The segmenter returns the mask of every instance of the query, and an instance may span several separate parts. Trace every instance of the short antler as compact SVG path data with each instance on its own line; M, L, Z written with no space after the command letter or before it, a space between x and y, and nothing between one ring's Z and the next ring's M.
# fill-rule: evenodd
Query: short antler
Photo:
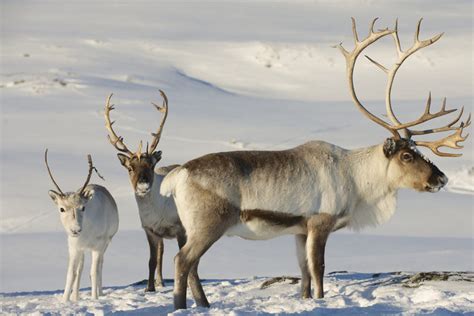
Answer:
M106 127L109 132L108 136L109 140L115 148L119 151L128 154L130 158L135 155L140 159L142 148L142 142L140 141L137 152L133 153L129 150L123 142L123 137L118 136L114 131L112 126L116 121L110 122L110 111L115 110L114 105L110 105L110 101L112 94L111 93L107 99L104 115L106 123ZM155 151L160 139L161 135L168 113L168 100L166 94L161 90L159 90L161 95L163 99L163 104L160 106L152 102L152 103L159 112L164 113L162 118L158 129L156 133L151 133L153 139L150 148L147 143L147 154L151 155Z
M47 170L52 181L56 188L59 192L60 194L64 196L64 194L62 190L61 190L59 186L54 179L51 172L48 162L47 158L48 150L47 148L45 151L45 162L47 169Z
M158 105L152 102L152 103L159 112L164 113L158 129L156 133L155 133L150 134L154 137L151 145L150 148L147 148L147 152L151 155L155 150L159 142L164 125L168 114L168 100L166 94L161 90L159 90L161 95L163 99L163 102L161 107Z
M82 194L89 183L89 182L91 178L92 172L95 168L93 165L91 156L89 153L87 156L89 168L88 175L85 182L83 186L79 192L79 194Z
M398 70L406 59L417 51L434 43L440 39L443 33L437 35L426 40L420 40L419 37L422 19L418 21L413 44L410 48L405 51L402 50L398 34L398 19L396 22L394 30L385 29L378 32L373 32L373 28L376 18L371 24L369 36L362 41L359 42L354 19L352 17L352 27L354 36L355 46L353 51L349 52L339 45L340 50L346 58L347 72L351 94L354 101L360 110L370 119L390 131L397 140L401 138L399 131L403 130L406 138L409 139L414 135L420 135L455 130L455 133L440 140L431 142L415 141L416 145L428 147L436 154L442 156L456 157L462 155L439 152L438 148L443 146L458 149L463 147L457 144L463 141L469 136L462 136L462 132L464 128L470 125L470 114L466 122L461 122L459 126L453 126L461 119L463 112L463 107L455 119L444 127L419 131L409 129L409 128L446 115L456 111L457 109L446 110L446 99L444 99L441 109L437 112L431 114L431 93L429 94L425 109L422 115L416 120L405 123L400 122L393 112L391 97L393 82ZM365 57L387 74L388 78L385 98L387 115L392 124L388 123L371 113L361 104L356 95L353 80L353 73L356 60L361 51L380 38L392 33L395 42L398 58L393 67L389 69L368 56Z
M117 136L112 127L112 126L115 122L116 121L111 122L110 119L110 111L115 110L114 105L110 105L110 100L113 94L110 94L107 99L105 109L104 115L106 123L105 125L109 133L108 138L112 145L119 151L127 154L131 157L133 154L126 146L123 142L123 137Z

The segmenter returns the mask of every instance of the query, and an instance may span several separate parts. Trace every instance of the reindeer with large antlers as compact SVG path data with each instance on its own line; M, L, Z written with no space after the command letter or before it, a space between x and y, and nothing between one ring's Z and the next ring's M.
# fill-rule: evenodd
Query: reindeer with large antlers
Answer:
M437 41L441 34L428 40L419 40L420 22L417 27L414 46L403 52L400 46L397 28L374 31L375 19L371 26L369 35L360 42L353 19L353 29L355 48L350 52L340 46L347 63L347 75L350 90L354 103L368 118L390 131L392 136L382 144L355 150L347 150L322 141L311 141L292 149L281 151L251 151L229 152L210 154L190 161L170 172L161 185L161 194L174 196L179 216L187 234L187 242L175 257L175 274L174 305L176 309L186 308L186 287L188 274L191 268L195 268L203 254L223 235L238 236L250 240L267 239L286 234L296 234L297 255L302 274L302 298L311 298L311 278L316 286L315 297L323 298L324 255L326 242L330 233L344 227L357 229L386 222L396 209L397 191L401 188L409 188L424 192L438 192L449 180L440 170L417 150L417 146L427 146L438 156L458 156L454 154L438 151L440 147L445 146L457 149L462 147L457 143L465 140L467 136L462 136L463 129L470 124L470 118L456 126L462 115L462 110L458 117L443 127L424 130L411 130L414 126L448 114L455 110L446 110L444 101L440 112L430 113L431 98L429 98L424 112L418 120L402 124L393 113L391 103L392 84L398 69L407 58L420 49ZM370 59L388 75L386 98L387 113L392 125L366 110L357 97L353 82L354 67L358 56L367 46L388 35L393 35L399 58L394 67L389 69ZM413 141L410 137L453 130L454 133L438 141ZM404 131L405 137L401 137L399 131Z
M92 259L90 274L92 286L91 291L91 297L96 300L102 293L102 271L105 251L118 229L119 222L117 206L112 196L105 187L94 184L89 184L93 170L97 171L93 165L91 156L88 155L89 172L86 181L78 191L64 193L54 179L48 164L46 149L45 154L45 163L50 177L57 191L50 190L49 195L57 206L60 213L60 218L68 237L69 259L65 290L63 296L63 301L69 301L72 292L72 300L77 301L79 297L79 287L84 261L84 252L87 250L91 251Z
M164 286L162 274L162 260L164 248L163 238L170 239L177 238L179 248L185 244L186 236L178 216L175 204L172 198L160 195L160 186L165 176L179 165L172 165L154 169L161 156L161 151L156 151L168 113L168 100L164 92L160 90L163 101L162 107L152 103L159 112L163 114L157 133L152 133L153 139L151 146L142 153L142 142L139 143L137 152L131 152L124 143L123 137L117 136L112 127L113 123L110 119L110 111L114 110L114 105L110 105L111 95L107 98L104 115L109 139L112 145L119 151L117 155L122 165L128 170L129 176L135 195L142 227L145 231L149 246L149 271L146 291L154 292L156 286ZM190 282L194 297L201 299L205 296L199 281L197 269L191 271ZM155 283L155 269L158 277Z

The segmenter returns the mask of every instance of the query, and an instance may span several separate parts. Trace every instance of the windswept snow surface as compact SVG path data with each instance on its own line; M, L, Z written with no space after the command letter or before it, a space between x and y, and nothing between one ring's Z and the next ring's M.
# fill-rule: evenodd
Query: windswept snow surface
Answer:
M432 91L434 112L446 95L448 108L465 106L465 112L472 111L473 90L472 85L472 1L395 1L236 1L92 1L1 1L0 96L1 115L0 238L2 311L33 313L53 309L64 282L67 258L66 241L58 214L46 192L53 187L45 169L43 157L45 148L49 148L51 167L61 187L66 191L78 189L87 173L86 153L92 153L94 163L107 182L95 178L91 181L106 185L117 201L120 214L120 229L105 257L104 275L110 296L99 301L60 306L71 313L130 311L157 313L170 311L170 288L164 289L164 296L153 296L125 286L146 275L148 246L141 230L135 202L126 172L105 136L103 109L106 97L113 92L115 128L133 150L156 129L160 116L148 102L160 102L157 89L164 89L170 101L170 113L158 148L164 152L159 165L181 163L209 152L252 149L273 150L286 149L317 138L351 149L381 143L389 134L362 116L351 102L346 83L344 58L331 46L342 41L349 50L352 43L350 17L356 17L360 36L365 36L370 19L380 17L376 27L392 26L398 16L402 46L410 46L417 21L423 15L421 39L445 32L441 40L410 58L397 75L393 96L396 112L402 120L416 119L423 110L428 91ZM328 246L329 269L365 272L441 270L474 270L473 242L474 222L474 165L473 136L465 142L462 158L440 158L424 151L451 180L443 192L432 194L401 190L397 212L389 223L357 233L337 232ZM205 284L216 309L209 313L283 313L287 302L294 313L319 310L323 313L426 313L443 314L472 312L472 292L455 287L452 291L436 286L416 294L416 289L384 287L382 291L393 289L394 295L360 288L335 296L347 283L366 276L352 273L348 280L328 276L328 300L301 303L296 297L296 285L255 291L263 276L298 274L292 240L288 236L264 243L224 238L204 256L200 269L202 278L226 280L237 288L215 281ZM372 112L384 115L385 74L361 56L356 72L356 86L360 97ZM394 59L393 40L385 39L366 52L371 57L388 66ZM172 258L176 253L175 241L166 243L165 276L172 277ZM276 265L280 249L285 249L285 265ZM90 286L84 271L83 286ZM426 127L448 121L441 119ZM11 293L28 290L28 294Z

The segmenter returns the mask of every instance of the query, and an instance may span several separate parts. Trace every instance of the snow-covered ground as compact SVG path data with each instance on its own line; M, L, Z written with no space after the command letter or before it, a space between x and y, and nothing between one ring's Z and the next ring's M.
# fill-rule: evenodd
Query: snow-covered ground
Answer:
M361 37L373 17L380 16L379 27L392 26L396 17L400 19L400 36L405 47L411 42L417 19L423 15L422 39L444 31L443 39L405 62L395 83L396 110L403 119L414 118L422 112L428 91L432 91L434 109L446 95L449 107L473 108L472 63L472 1L406 1L222 1L218 2L136 1L103 1L69 2L53 1L1 1L0 95L1 114L0 249L1 265L1 310L13 313L53 310L64 282L67 258L66 242L56 210L46 193L52 187L43 163L44 148L50 149L50 164L59 183L66 191L80 187L87 173L86 153L92 153L94 162L107 181L93 180L108 187L118 202L121 228L106 255L104 274L108 297L96 302L70 305L70 312L134 310L153 313L171 311L170 286L159 297L126 286L146 276L148 250L127 176L106 136L102 114L106 96L114 92L116 128L133 149L156 128L160 116L148 103L159 100L158 88L165 90L170 100L170 113L159 148L164 153L160 165L180 163L208 152L249 149L285 149L312 139L322 139L350 149L382 142L388 134L362 116L351 102L344 77L344 59L332 46L341 41L351 46L350 15L357 18ZM297 299L295 285L256 290L264 276L298 275L293 242L289 237L263 242L251 242L224 237L206 254L200 267L201 277L215 280L205 285L215 309L210 313L305 313L317 308L323 313L444 313L473 311L474 294L457 285L449 289L437 283L411 290L397 285L371 288L368 275L353 273L347 278L328 275L327 300L304 303ZM463 158L447 159L427 154L451 179L445 191L435 194L401 191L397 213L388 224L358 233L344 231L331 237L328 247L327 271L344 270L372 273L393 271L474 270L473 238L474 226L474 155L472 136L465 144ZM375 113L383 113L384 75L375 67L362 59L356 72L359 95ZM394 55L392 40L385 40L367 53L386 64ZM166 242L165 277L172 278L172 260L177 248L174 241ZM87 277L83 277L83 287L90 286ZM246 299L255 300L247 306Z
M3 312L9 314L25 313L40 314L89 314L162 315L170 313L174 315L249 315L289 314L308 315L416 315L446 315L461 314L474 308L472 283L474 279L474 273L464 274L453 273L445 276L446 280L424 280L426 276L407 273L381 273L381 274L337 272L325 276L325 298L316 300L311 299L303 300L299 297L299 284L289 279L261 288L268 279L259 277L239 279L226 279L204 280L204 288L212 305L211 309L195 307L191 310L173 312L171 285L160 289L155 293L145 293L142 287L134 285L107 288L104 292L105 296L96 301L89 300L89 289L84 289L80 294L81 301L74 303L65 303L61 301L61 293L57 291L42 291L25 293L7 294L3 297ZM189 305L194 303L188 298Z

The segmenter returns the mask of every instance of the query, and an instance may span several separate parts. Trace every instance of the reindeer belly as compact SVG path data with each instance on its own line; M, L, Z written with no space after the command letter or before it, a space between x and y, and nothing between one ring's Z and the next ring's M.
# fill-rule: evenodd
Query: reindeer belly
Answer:
M301 234L306 233L305 224L305 218L302 216L296 216L278 212L259 210L243 210L240 214L240 222L228 229L226 233L227 236L238 236L245 239L255 240L270 239L283 235L294 234Z

